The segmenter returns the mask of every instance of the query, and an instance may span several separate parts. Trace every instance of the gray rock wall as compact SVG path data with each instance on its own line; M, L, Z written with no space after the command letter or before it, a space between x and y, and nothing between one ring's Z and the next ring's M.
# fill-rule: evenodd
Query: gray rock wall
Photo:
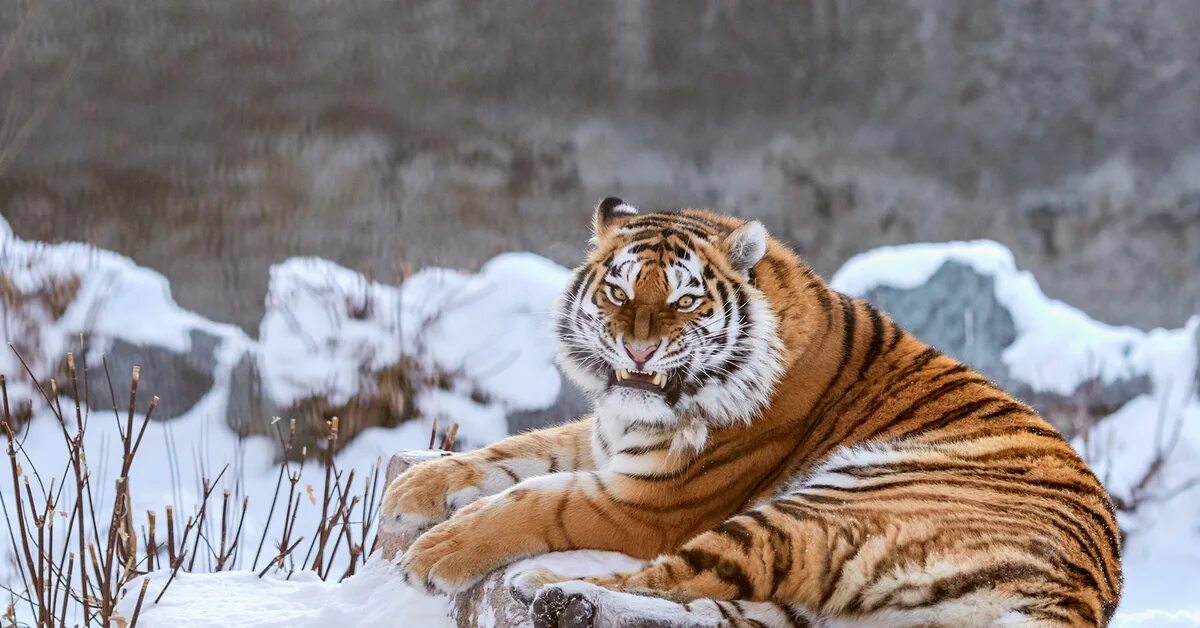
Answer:
M296 254L318 254L390 281L407 262L468 267L503 249L531 249L568 264L579 260L589 205L613 192L647 206L708 205L761 218L828 274L851 254L885 243L981 237L1002 240L1053 295L1114 323L1177 326L1200 306L1200 75L1200 6L1184 0L1147 3L1099 1L997 3L840 1L655 3L648 0L477 3L460 1L199 0L180 3L44 0L0 75L0 106L43 120L19 152L0 158L0 210L23 238L89 240L168 274L182 305L256 331L269 264ZM27 0L0 0L0 40L13 41Z

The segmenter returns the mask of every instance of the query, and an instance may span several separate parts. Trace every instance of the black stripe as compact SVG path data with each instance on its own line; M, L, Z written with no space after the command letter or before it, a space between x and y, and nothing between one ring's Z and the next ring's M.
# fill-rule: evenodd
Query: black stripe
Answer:
M890 353L894 350L906 333L902 328L889 317L886 319L889 327L889 332L892 336L884 350L885 355Z
M951 599L957 599L980 589L994 587L999 583L1006 583L1028 578L1051 579L1052 574L1034 564L1022 563L1001 563L984 567L970 572L960 573L935 581L925 602L914 604L904 604L897 601L891 604L908 608L932 606Z
M617 454L632 455L641 455L652 452L666 450L670 448L670 441L662 441L649 445L637 446L624 448L618 451Z
M884 422L860 440L874 440L895 426L901 424L914 416L919 411L927 408L929 404L946 395L972 384L987 384L986 380L976 374L948 382L926 393L917 399L896 415Z
M952 424L967 417L973 413L997 401L1004 401L1003 397L986 397L964 404L942 414L939 418L915 427L895 437L900 439L926 432L945 429Z
M742 524L733 519L730 519L723 522L716 527L712 529L712 533L729 538L738 544L741 549L748 551L752 549L754 537L752 533Z
M502 464L496 464L495 466L505 472L512 480L514 484L520 482L520 477L506 466Z
M703 572L711 572L723 581L734 586L738 589L737 597L743 599L750 599L753 595L753 588L745 571L737 564L732 561L706 551L697 549L683 549L677 554L686 561L694 573L698 575Z
M859 371L858 379L862 381L880 353L883 340L883 321L879 311L868 303L864 303L872 326L872 335L868 347L867 352Z

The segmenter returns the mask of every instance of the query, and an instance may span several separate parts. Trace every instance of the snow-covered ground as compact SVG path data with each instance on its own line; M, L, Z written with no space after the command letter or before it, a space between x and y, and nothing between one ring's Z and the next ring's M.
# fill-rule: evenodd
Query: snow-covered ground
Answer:
M258 540L276 479L273 444L263 438L238 439L226 424L233 367L247 355L257 358L265 390L281 406L315 392L342 401L371 385L367 374L404 356L460 377L449 387L420 393L418 418L396 428L367 430L337 455L338 468L365 470L398 449L425 448L433 419L458 421L470 446L483 445L506 436L505 412L544 407L555 400L561 383L554 367L549 311L568 274L565 269L531 254L497 256L475 275L433 268L412 276L399 288L380 284L319 258L285 260L272 270L266 313L257 339L177 307L162 276L119 255L76 244L44 245L18 240L0 218L0 269L21 293L34 293L50 278L80 277L80 286L69 308L56 319L39 304L3 312L5 341L32 347L34 371L44 377L81 332L187 350L188 330L199 328L221 339L212 389L179 419L151 423L130 481L135 514L173 504L178 512L191 512L200 497L198 477L215 475L226 463L251 502L245 538ZM1130 533L1125 553L1126 591L1116 626L1200 626L1200 489L1171 496L1172 490L1200 475L1200 405L1191 388L1196 368L1196 318L1182 329L1144 331L1100 324L1076 309L1045 297L1030 274L1019 271L1007 249L990 242L894 246L855 257L832 279L836 288L857 295L877 286L912 287L926 280L946 259L958 259L995 278L996 296L1011 312L1019 335L1002 359L1036 390L1070 391L1100 366L1102 380L1145 372L1152 380L1152 391L1127 403L1077 444L1116 496L1152 495L1135 513L1121 517ZM290 579L238 571L213 575L180 574L159 605L148 604L138 625L327 625L334 623L447 626L448 601L406 589L389 565L377 560L339 585L296 574ZM35 404L24 442L32 463L49 475L61 467L65 450L58 425L23 380L20 365L7 350L0 353L0 371L10 377L10 394ZM119 458L113 449L118 431L110 413L92 412L87 441L95 486L111 486ZM1151 459L1173 441L1160 474L1148 487L1135 489ZM300 507L300 529L311 528L320 507L306 502ZM165 579L154 573L149 600ZM313 467L302 482L320 485ZM0 547L1 564L9 565L7 543ZM2 496L9 501L11 487L4 481Z

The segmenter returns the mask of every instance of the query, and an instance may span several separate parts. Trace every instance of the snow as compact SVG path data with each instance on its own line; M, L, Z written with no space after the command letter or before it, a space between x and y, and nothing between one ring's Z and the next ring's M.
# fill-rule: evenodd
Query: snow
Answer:
M432 361L444 370L463 372L490 397L502 401L507 409L531 410L549 407L559 395L561 381L555 366L555 343L551 321L554 303L564 289L569 276L568 270L544 258L529 253L510 253L497 256L483 266L477 274L465 277L453 271L434 269L418 273L405 282L404 310L427 310L430 303L440 303L440 314L423 335Z
M1151 610L1134 613L1119 613L1109 625L1113 628L1194 628L1200 625L1200 612L1190 611L1173 611Z
M1123 551L1125 590L1121 610L1128 611L1175 608L1200 613L1200 487L1170 499L1148 501L1133 515L1119 516L1121 526L1129 532ZM1179 437L1157 477L1149 488L1152 495L1167 494L1200 476L1200 402L1193 401L1184 407L1166 409L1158 399L1143 396L1132 401L1102 423L1089 438L1096 453L1088 456L1095 471L1114 495L1128 499L1157 452L1167 447L1173 431L1179 429ZM1082 452L1088 449L1077 442Z
M0 216L0 276L6 277L18 294L35 295L75 278L79 280L78 290L63 314L56 319L38 298L22 298L15 304L6 304L0 315L0 329L6 342L14 342L40 382L47 379L69 350L78 353L79 334L86 333L91 344L87 358L89 367L100 367L100 357L116 338L135 345L157 345L178 353L190 350L192 330L200 330L220 339L218 360L223 364L214 375L221 378L251 341L235 326L210 321L174 303L168 280L158 272L136 265L130 258L80 243L47 244L19 239ZM9 376L9 394L12 404L35 402L39 399L14 352L0 350L0 372Z
M261 372L266 393L282 407L310 396L324 396L332 405L342 405L358 393L365 374L375 372L397 363L402 353L397 288L370 281L358 273L319 258L292 258L270 269L265 315L259 327Z
M178 574L160 603L151 604L169 578L169 571L159 571L148 575L151 581L137 625L147 628L185 626L221 628L254 627L324 628L328 626L391 626L451 627L449 598L428 596L404 585L395 565L383 560L371 560L356 574L339 583L324 582L311 572L298 572L289 579L272 575L260 579L253 572L237 571L208 574ZM118 612L127 619L132 616L141 582L137 580L118 606Z
M269 627L322 628L332 625L379 626L411 626L452 628L449 598L427 595L404 584L396 566L380 557L373 557L360 572L339 584L323 582L309 572L297 572L290 580L276 575L262 578L247 570L212 574L178 574L159 605L144 603L138 624L149 628L185 625L203 627ZM644 563L620 554L598 551L573 551L545 555L514 563L505 571L508 575L539 567L580 577L635 569ZM137 580L128 587L129 591L118 606L118 611L127 618L132 615L141 581ZM165 570L149 574L150 585L145 599L153 601L171 574Z
M265 316L260 324L261 366L267 391L281 407L309 396L322 395L335 405L344 403L369 383L363 376L412 357L437 372L458 374L486 396L513 411L546 408L557 399L561 382L554 364L554 343L550 323L551 306L567 280L568 270L532 254L514 253L496 256L475 275L444 269L427 269L410 277L398 288L370 281L353 271L319 258L294 258L271 268Z
M0 269L20 293L35 293L52 280L79 277L80 291L57 321L36 302L2 312L4 341L19 341L40 378L46 376L83 330L102 342L116 338L184 351L197 328L220 338L214 387L189 411L173 421L150 423L130 483L135 514L173 504L178 514L193 512L200 498L199 477L214 477L226 463L236 491L252 497L244 538L258 540L275 482L274 445L264 438L238 439L225 424L232 367L247 354L258 360L267 393L280 405L320 393L337 403L372 386L369 374L404 357L454 377L449 387L422 389L417 396L418 418L395 428L370 428L337 455L338 468L362 472L397 450L425 448L433 420L458 422L471 447L506 437L506 412L548 406L559 394L550 311L569 271L535 255L520 253L499 255L475 273L427 268L395 288L318 258L291 258L271 269L267 308L257 339L178 307L163 276L120 255L73 243L49 245L19 240L0 218ZM875 286L916 287L948 260L958 260L994 277L997 297L1011 312L1019 336L1002 357L1008 366L1035 389L1068 393L1097 373L1105 381L1145 372L1153 389L1106 418L1078 447L1115 495L1128 499L1154 455L1173 441L1159 477L1144 490L1160 498L1200 474L1200 404L1188 386L1198 365L1194 339L1200 317L1181 328L1144 331L1095 322L1077 309L1044 296L1031 274L1018 270L1010 252L996 242L979 241L890 247L858 255L832 278L835 288L861 295ZM140 625L326 625L336 623L447 626L448 601L405 588L391 565L376 559L342 584L322 583L304 574L256 578L244 553L238 571L218 574L179 574L160 604L151 603L166 574L155 573ZM1151 500L1121 522L1130 532L1125 554L1126 591L1115 626L1195 626L1200 618L1200 488L1168 499ZM9 376L10 395L35 403L24 446L31 462L45 473L60 469L65 449L57 422L36 398L10 351L1 351L0 371ZM95 487L111 487L118 467L117 428L109 412L89 416L87 446ZM629 563L587 552L535 559L563 571L629 569ZM299 530L313 529L320 507L304 501L298 516ZM311 464L300 483L320 486L320 470ZM6 543L0 548L0 564L8 565ZM5 482L1 497L11 499Z

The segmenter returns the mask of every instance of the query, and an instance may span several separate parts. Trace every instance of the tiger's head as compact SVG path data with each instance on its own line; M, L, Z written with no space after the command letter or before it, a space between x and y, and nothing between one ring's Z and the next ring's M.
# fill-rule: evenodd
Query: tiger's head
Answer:
M642 213L619 198L607 198L596 207L592 245L586 262L577 269L555 312L560 364L566 373L594 397L596 417L667 430L698 422L705 428L751 421L768 402L782 370L781 343L777 333L777 319L765 296L754 286L752 270L768 251L769 237L761 223L743 221L702 210Z

